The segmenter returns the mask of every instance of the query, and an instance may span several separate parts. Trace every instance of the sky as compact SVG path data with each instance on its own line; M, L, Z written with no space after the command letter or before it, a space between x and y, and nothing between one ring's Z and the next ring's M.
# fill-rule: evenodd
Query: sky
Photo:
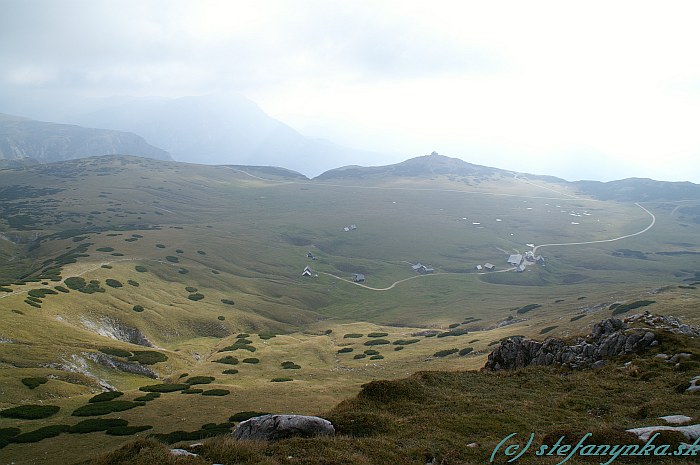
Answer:
M700 1L468 1L260 0L256 1L44 0L0 0L0 104L16 95L67 96L107 97L120 95L175 97L223 92L238 93L256 102L264 111L310 137L320 137L355 148L417 156L435 151L474 163L520 171L559 176L569 180L639 177L700 183L700 27ZM397 162L388 156L375 164Z

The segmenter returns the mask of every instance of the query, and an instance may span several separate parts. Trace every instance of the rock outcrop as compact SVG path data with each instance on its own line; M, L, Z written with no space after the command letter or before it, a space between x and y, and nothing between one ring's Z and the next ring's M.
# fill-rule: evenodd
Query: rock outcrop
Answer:
M322 418L313 416L293 415L262 415L239 423L232 433L235 439L270 440L277 440L292 437L335 436L335 430L331 422Z
M572 344L558 338L549 338L542 342L532 340L522 337L514 337L506 339L489 356L484 370L516 369L531 365L547 366L552 365L573 368L597 368L605 364L604 359L622 355L640 353L659 343L652 329L670 330L674 328L686 334L695 330L691 326L685 325L670 317L656 317L643 314L635 315L624 322L618 319L611 318L597 323L588 338L580 338ZM630 327L627 322L642 322L651 328ZM658 320L659 326L652 324L657 318L666 318L666 320Z

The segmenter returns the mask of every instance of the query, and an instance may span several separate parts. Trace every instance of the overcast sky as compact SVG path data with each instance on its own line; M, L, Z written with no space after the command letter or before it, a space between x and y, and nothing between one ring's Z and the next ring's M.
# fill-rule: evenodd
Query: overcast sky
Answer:
M700 182L700 2L694 1L432 1L284 0L278 1L0 0L0 104L11 95L77 94L86 96L153 95L174 97L224 91L238 92L258 103L262 109L308 136L325 138L357 148L420 155L435 151L475 163L574 179L617 179L631 176Z

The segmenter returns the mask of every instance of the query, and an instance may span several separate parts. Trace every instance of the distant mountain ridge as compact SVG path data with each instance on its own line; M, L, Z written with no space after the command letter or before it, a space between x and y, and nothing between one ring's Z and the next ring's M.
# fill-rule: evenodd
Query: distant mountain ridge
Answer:
M87 157L120 153L162 160L173 160L167 152L149 144L140 136L132 133L112 130L86 128L78 126L37 121L12 115L0 114L0 160L5 160L2 165L7 166L25 165L34 162L47 163Z

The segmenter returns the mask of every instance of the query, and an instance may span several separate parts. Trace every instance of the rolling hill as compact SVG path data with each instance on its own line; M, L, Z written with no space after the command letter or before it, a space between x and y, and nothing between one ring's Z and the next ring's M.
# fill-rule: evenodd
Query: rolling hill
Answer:
M417 371L480 369L495 344L508 335L569 337L603 318L636 308L671 313L690 323L698 324L700 224L695 220L700 198L646 199L643 203L595 198L569 182L477 166L434 154L390 167L336 170L313 179L287 169L249 166L209 166L126 156L106 156L0 170L0 408L39 404L60 406L60 411L40 420L0 418L0 428L19 428L23 434L50 425L61 435L27 445L13 442L0 449L0 459L39 464L42 456L71 463L117 447L129 438L102 433L62 434L61 425L78 428L75 412L126 407L99 417L127 420L130 426L153 426L147 431L127 430L139 435L199 430L200 426L245 411L320 413L359 393L362 385L376 379L401 379ZM113 405L85 408L92 396L107 389L124 393ZM545 263L528 262L521 273L507 260L535 249Z

